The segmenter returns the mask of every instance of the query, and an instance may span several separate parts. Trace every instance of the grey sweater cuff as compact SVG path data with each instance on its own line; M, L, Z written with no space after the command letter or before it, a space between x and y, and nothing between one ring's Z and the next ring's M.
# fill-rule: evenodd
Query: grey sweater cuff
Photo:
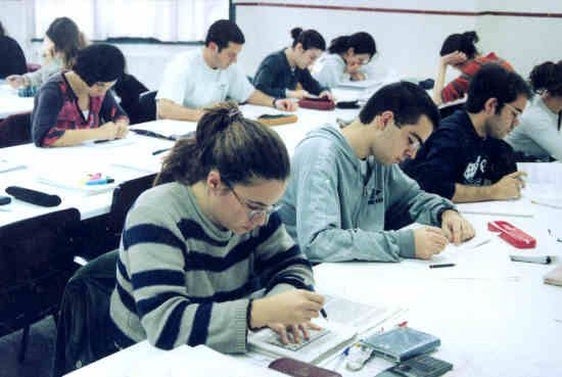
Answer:
M397 231L397 238L400 256L404 258L415 258L415 246L413 230L409 229L406 229Z

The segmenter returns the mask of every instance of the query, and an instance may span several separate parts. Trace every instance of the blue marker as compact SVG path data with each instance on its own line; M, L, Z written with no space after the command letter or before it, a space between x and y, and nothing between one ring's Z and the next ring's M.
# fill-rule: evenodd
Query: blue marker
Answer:
M90 180L85 183L87 185L101 185L113 183L115 181L114 179L109 177L107 177L103 178Z

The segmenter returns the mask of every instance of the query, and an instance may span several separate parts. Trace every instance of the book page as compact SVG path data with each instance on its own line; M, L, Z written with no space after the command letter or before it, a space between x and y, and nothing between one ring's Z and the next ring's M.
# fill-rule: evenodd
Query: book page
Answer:
M248 336L248 342L251 350L276 357L289 357L306 362L315 364L341 351L349 344L355 340L356 332L354 328L337 324L333 322L323 321L314 321L322 327L321 331L309 330L311 333L311 338L309 342L301 340L302 344L289 343L288 345L282 345L278 340L278 335L268 328L255 332L250 332Z

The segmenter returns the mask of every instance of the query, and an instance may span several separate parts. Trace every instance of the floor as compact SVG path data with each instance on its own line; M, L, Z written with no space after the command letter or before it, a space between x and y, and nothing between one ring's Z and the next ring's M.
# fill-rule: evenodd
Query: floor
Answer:
M42 321L35 324L31 327L28 346L24 361L20 364L17 359L20 343L22 331L19 331L0 338L0 377L50 377L56 332L56 328L52 317L48 317Z

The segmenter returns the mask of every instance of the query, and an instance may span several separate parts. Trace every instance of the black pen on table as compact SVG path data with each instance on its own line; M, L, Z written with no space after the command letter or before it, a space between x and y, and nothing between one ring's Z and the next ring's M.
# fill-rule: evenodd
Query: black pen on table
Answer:
M455 266L455 263L444 263L440 264L433 264L429 265L429 268L438 268L451 267Z
M172 148L165 148L163 149L157 150L153 152L152 151L152 155L157 155L165 152L171 149Z

